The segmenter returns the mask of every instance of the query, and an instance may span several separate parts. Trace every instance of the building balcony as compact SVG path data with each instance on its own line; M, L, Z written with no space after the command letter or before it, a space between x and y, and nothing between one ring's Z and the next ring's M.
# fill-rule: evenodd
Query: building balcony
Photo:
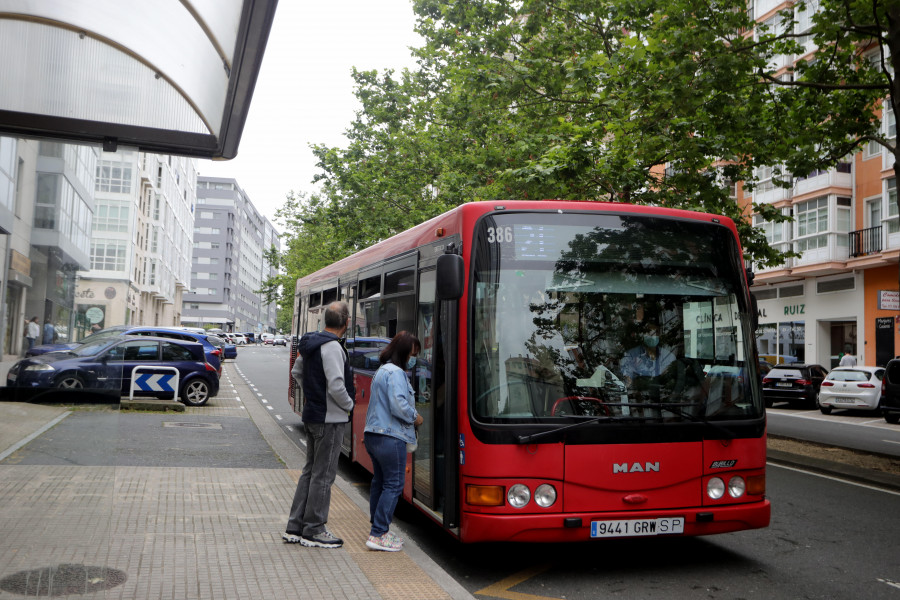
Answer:
M786 200L790 200L792 196L792 189L776 186L762 186L753 191L752 196L752 201L761 204L774 204Z
M796 179L794 183L793 194L795 198L801 196L814 193L818 191L836 187L846 189L849 195L852 184L852 177L850 173L841 172L832 169L814 176Z
M871 255L882 251L884 247L883 230L883 226L876 226L850 232L849 237L849 253L850 257L854 258Z

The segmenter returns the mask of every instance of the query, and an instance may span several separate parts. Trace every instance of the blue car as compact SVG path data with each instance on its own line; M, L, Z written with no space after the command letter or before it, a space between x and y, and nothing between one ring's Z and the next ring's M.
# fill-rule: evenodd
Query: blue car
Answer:
M219 337L209 334L196 332L188 329L163 327L117 325L91 334L79 342L38 346L26 353L26 357L43 355L48 352L69 351L78 349L83 344L101 340L106 340L124 335L136 335L161 337L199 342L204 346L207 362L214 367L217 374L221 377L221 359L225 342Z
M178 397L187 405L202 406L219 392L219 377L214 367L207 362L203 346L200 342L156 337L127 335L106 337L85 342L73 350L48 353L43 355L20 360L11 367L7 376L7 388L56 389L79 391L101 391L119 396L128 395L130 391L132 371L136 366L155 367L175 367L179 373ZM136 395L171 396L173 392L135 392Z

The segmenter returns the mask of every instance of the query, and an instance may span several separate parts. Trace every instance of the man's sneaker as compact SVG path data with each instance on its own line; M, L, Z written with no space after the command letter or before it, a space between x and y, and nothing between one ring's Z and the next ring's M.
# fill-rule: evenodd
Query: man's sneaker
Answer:
M282 536L283 541L287 543L301 543L301 536L302 535L288 532L284 532Z
M388 532L378 537L370 535L367 540L366 545L369 549L383 551L394 552L402 550L402 541L389 532Z
M302 536L300 542L304 546L309 547L332 548L340 548L343 544L343 540L335 536L326 529L326 530L314 536Z

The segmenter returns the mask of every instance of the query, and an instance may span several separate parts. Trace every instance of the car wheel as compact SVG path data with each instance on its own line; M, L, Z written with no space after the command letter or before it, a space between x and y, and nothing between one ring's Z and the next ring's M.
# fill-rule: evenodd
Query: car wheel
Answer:
M84 382L77 374L65 374L58 379L57 382L56 387L62 389L84 389Z
M883 412L883 416L886 422L890 424L895 424L900 423L900 413L894 412Z
M189 406L201 406L207 403L209 396L209 387L207 383L200 379L195 379L190 381L183 387L181 396L184 403Z
M823 415L829 415L833 412L831 411L833 410L831 406L826 406L819 404L818 408Z

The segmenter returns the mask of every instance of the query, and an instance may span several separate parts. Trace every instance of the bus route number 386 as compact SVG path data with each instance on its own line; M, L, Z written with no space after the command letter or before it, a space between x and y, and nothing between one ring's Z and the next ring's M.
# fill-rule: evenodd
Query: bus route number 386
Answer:
M681 534L684 530L684 517L664 517L663 518L649 519L616 520L591 522L591 538L616 537L645 536Z
M491 244L512 243L514 239L513 231L513 227L505 227L499 226L497 227L487 227L487 241Z

